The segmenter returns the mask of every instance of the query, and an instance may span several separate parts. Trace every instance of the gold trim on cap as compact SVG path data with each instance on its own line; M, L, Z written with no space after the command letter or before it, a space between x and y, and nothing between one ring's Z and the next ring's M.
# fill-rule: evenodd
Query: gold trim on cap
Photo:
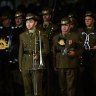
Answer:
M18 11L15 13L15 17L22 16L24 14L22 12Z
M61 24L68 24L68 22L66 21L61 21Z
M46 14L50 13L46 10L41 12L43 13L41 14Z
M26 19L32 19L34 17L32 16L27 16Z

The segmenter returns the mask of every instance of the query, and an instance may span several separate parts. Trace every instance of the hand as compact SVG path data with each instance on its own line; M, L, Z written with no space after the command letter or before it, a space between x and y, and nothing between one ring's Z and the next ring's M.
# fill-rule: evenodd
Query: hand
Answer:
M21 72L21 69L18 70Z
M93 46L93 49L96 49L96 46Z
M38 60L39 57L38 54L35 54L33 55L34 57L33 56L34 60Z

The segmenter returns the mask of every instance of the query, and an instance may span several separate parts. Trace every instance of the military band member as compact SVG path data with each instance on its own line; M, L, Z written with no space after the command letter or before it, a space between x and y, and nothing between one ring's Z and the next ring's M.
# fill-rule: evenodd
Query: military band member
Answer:
M12 76L13 80L12 78L13 82L14 90L14 94L17 96L17 95L20 96L24 94L24 90L22 81L22 77L19 69L19 61L18 63L19 59L18 61L19 47L19 35L25 31L24 21L24 17L22 12L20 11L16 11L15 16L14 14L15 20L15 25L11 27L12 30L10 36L11 38L10 39L11 45L10 50L11 48L10 53L10 61L9 59L10 67Z
M22 12L20 11L16 11L15 16L15 26L12 27L13 31L11 35L12 35L12 46L11 59L10 61L16 63L14 62L18 62L18 58L19 48L19 35L24 32L26 28L24 22L24 17ZM17 64L17 66L18 66L18 65Z
M15 26L20 28L24 27L24 13L20 11L17 10L15 14Z
M19 68L22 74L23 78L24 85L25 91L25 96L43 96L42 86L42 82L43 78L42 80L43 70L41 69L44 67L44 63L42 67L42 68L39 68L40 65L39 60L40 62L39 57L41 57L38 51L38 49L41 49L39 45L43 46L41 47L42 53L42 57L45 57L47 54L49 49L47 36L41 31L37 29L36 30L37 21L35 15L31 14L33 13L28 13L26 16L26 26L27 30L23 33L20 36L20 40L19 55ZM41 44L40 44L39 40L40 41L39 37L41 37ZM36 71L36 75L35 73Z
M1 20L2 26L0 28L0 59L1 57L0 62L0 72L1 70L0 75L0 88L1 86L0 91L0 95L3 96L13 96L13 93L12 80L11 74L10 71L11 73L10 68L9 60L10 56L10 33L12 32L11 25L11 20L10 13L4 12L3 14L2 12ZM1 90L2 89L4 90Z
M95 72L96 68L96 32L95 23L95 19L94 15L91 11L87 11L85 14L84 20L85 24L85 26L82 31L81 33L82 37L81 40L82 38L84 53L83 51L82 57L82 61L84 62L82 62L85 68L83 77L83 83L84 81L83 85L85 86L83 86L85 93L85 95L89 95L87 96L94 94L95 94L96 85L95 81L96 83L96 74L95 76L96 70Z
M61 23L61 33L60 33L53 38L53 58L54 70L57 71L58 77L59 86L60 90L60 96L75 96L76 94L77 79L77 75L79 64L79 57L82 51L81 40L80 42L79 35L73 32L71 32L71 29L70 22L69 18L63 17L65 18L62 18L60 25Z
M46 8L43 9L41 15L42 13L42 18L43 20L39 27L39 28L45 32L48 36L49 41L50 43L52 38L56 33L57 35L56 31L57 33L58 26L52 22L51 17L51 10L50 9L46 7ZM50 44L50 46L51 46L51 45Z
M52 80L52 77L53 79L55 75L53 74L54 72L53 73L52 59L52 54L51 49L52 51L52 44L53 46L52 41L53 36L57 34L58 30L57 32L58 28L58 26L57 25L53 23L52 18L52 14L50 8L46 7L42 9L41 15L42 17L42 21L39 27L40 29L44 31L44 35L45 33L48 37L49 47L49 53L46 59L48 59L44 62L46 62L47 69L45 73L45 79L47 79L43 82L45 82L45 87L47 84L47 88L49 89L46 89L51 91L52 89L53 88L52 85L53 84L53 85L54 87L54 84L52 82L52 84L51 84L50 84ZM49 92L45 93L46 95L51 93L52 95L52 92L47 91Z
M71 13L69 14L68 15L69 20L70 18L71 24L71 30L75 32L77 32L78 27L78 23L75 15Z

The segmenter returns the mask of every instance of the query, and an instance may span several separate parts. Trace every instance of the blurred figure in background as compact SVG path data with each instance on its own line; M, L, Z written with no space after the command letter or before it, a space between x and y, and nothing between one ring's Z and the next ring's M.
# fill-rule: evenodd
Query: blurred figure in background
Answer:
M73 32L77 32L78 27L78 23L76 19L76 15L75 17L74 14L70 13L69 15L68 13L68 18L70 19L71 23L71 29Z
M10 68L10 62L9 64L10 55L10 51L11 51L10 47L11 49L10 42L11 44L10 39L10 35L12 31L11 24L11 18L10 14L11 14L6 8L6 11L2 12L1 20L1 24L2 26L0 28L0 59L1 57L0 62L0 67L1 71L0 69L1 73L0 71L1 75L0 76L2 76L2 78L0 78L2 80L3 86L1 84L0 88L1 87L3 88L2 92L0 89L0 93L3 93L1 94L0 95L1 96L14 96L13 92L12 79Z
M95 94L96 84L96 74L95 76L96 72L96 35L95 20L94 13L90 11L87 11L85 14L84 20L85 26L85 28L84 26L81 32L81 35L82 39L81 37L83 44L83 49L84 51L82 55L82 62L85 69L82 75L83 77L83 84L82 84L84 89L85 95L85 96L89 96Z
M45 60L47 61L45 61L46 63L47 70L45 70L45 77L44 75L45 81L44 80L45 84L44 87L45 85L44 91L46 89L47 92L45 93L46 95L51 94L55 93L54 92L53 90L55 89L51 86L54 86L54 83L53 78L55 78L55 75L53 71L53 67L52 64L53 66L52 61L52 44L53 46L52 41L53 36L57 34L58 30L57 32L58 28L58 26L52 22L52 16L51 18L52 14L50 8L46 7L44 8L43 8L41 13L42 19L42 21L39 27L39 29L44 31L44 34L46 34L48 38L49 46L49 53Z
M11 47L10 58L9 62L10 64L10 68L13 79L13 84L14 92L14 96L18 96L17 95L19 96L24 95L24 90L22 81L22 77L19 69L18 54L19 56L19 41L20 43L19 39L19 35L24 32L26 28L25 29L24 22L24 17L22 12L18 11L16 11L15 16L15 26L12 26L12 30L13 30L11 34Z

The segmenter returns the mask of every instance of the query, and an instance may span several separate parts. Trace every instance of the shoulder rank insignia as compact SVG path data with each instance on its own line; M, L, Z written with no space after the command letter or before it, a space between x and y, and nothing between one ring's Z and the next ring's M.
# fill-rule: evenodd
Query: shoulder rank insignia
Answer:
M4 49L9 48L9 45L5 39L0 39L0 50Z

